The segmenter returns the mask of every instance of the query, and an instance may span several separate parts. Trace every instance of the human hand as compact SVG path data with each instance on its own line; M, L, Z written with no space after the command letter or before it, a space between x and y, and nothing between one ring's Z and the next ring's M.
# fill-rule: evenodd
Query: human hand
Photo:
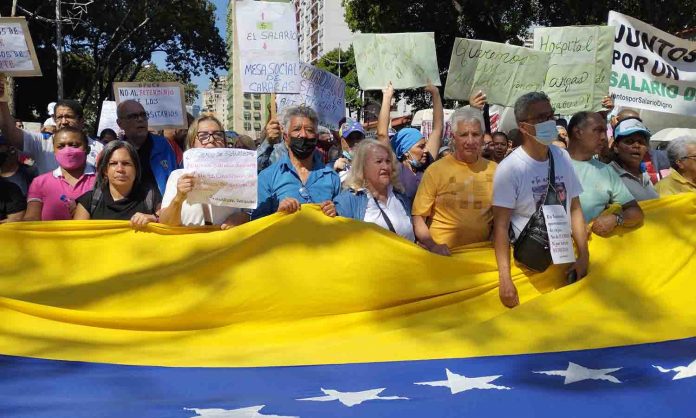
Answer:
M471 95L469 99L469 105L474 108L481 110L482 110L484 106L487 102L487 97L485 93L481 90L480 90L476 93Z
M427 84L424 88L425 91L431 94L431 96L434 96L439 95L439 89L435 86L432 84L431 80L427 79Z
M613 214L604 214L595 219L592 225L592 232L602 237L606 237L614 230L617 225L617 217Z
M583 254L578 257L575 263L572 264L566 273L569 274L573 269L576 273L576 280L579 280L586 276L587 274L589 263L589 255Z
M266 138L272 143L276 143L281 138L282 132L281 125L277 119L270 119L265 128Z
M332 217L336 217L337 214L336 211L334 203L331 201L325 201L320 204L323 213L327 216Z
M344 157L339 157L334 164L334 170L338 172L341 171L345 170L348 164L348 159Z
M301 210L301 206L298 200L289 197L282 200L279 205L277 212L282 212L287 214L291 214Z
M383 95L390 98L393 97L394 93L394 89L391 81L389 81L387 85L383 90L382 88Z
M193 173L188 173L182 175L177 182L177 193L174 200L180 203L184 201L189 193L193 190L195 183L195 177Z
M602 100L602 104L603 108L610 110L611 110L615 107L613 98L610 96L605 96Z
M510 278L500 279L499 290L499 296L502 303L508 308L512 308L519 305L519 298L518 293L516 287Z
M446 244L439 244L435 243L428 247L427 247L430 252L444 256L451 256L451 252Z
M135 229L141 231L145 229L148 223L153 222L157 222L157 217L154 215L146 214L139 212L135 213L130 220L131 226Z

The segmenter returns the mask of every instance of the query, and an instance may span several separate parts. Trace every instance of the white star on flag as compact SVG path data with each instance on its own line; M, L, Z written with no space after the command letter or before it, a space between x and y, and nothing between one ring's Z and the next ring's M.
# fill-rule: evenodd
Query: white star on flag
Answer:
M622 382L610 374L621 369L622 368L595 369L587 368L569 361L568 368L565 370L535 371L532 373L543 374L553 376L561 376L565 377L564 385L565 385L586 380L603 380L619 384Z
M660 366L652 366L663 373L677 372L675 376L671 380L676 380L688 378L696 376L696 359L689 364L690 365L684 366L680 366L670 369L666 369Z
M378 396L386 389L384 388L373 389L356 392L342 392L331 389L325 389L321 388L321 390L326 396L297 399L299 401L316 401L321 402L334 401L338 401L344 405L350 407L361 404L366 401L375 400L409 400L405 397L393 396Z
M475 389L481 389L486 390L490 389L503 390L510 390L510 387L494 385L490 383L501 377L502 375L475 377L468 377L451 372L449 369L446 369L447 380L427 382L417 382L413 384L420 385L443 387L448 387L453 395L462 392Z
M255 406L231 410L219 409L184 408L184 410L192 411L196 413L196 415L190 418L200 417L209 418L287 418L301 418L296 416L265 415L258 412L266 406L264 404L259 406Z

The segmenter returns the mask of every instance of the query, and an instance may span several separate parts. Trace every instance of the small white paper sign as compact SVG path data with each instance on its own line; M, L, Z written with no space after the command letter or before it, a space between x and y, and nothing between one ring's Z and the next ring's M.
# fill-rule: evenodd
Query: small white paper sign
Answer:
M195 174L194 189L187 195L187 202L191 204L198 203L249 209L255 209L257 205L257 162L255 150L230 149L226 148L195 148L186 151L183 155L184 168L185 172Z
M575 262L575 256L571 231L570 220L566 213L565 208L561 205L544 205L543 209L549 240L549 245L553 262L555 264L563 264Z
M103 101L103 103L99 120L97 135L101 135L102 131L105 129L112 129L118 135L123 131L118 125L116 121L117 119L117 103L114 101Z

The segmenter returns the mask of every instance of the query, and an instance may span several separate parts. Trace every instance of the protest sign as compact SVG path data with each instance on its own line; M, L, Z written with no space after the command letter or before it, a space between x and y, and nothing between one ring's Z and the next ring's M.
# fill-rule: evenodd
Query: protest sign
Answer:
M170 128L175 129L188 127L185 104L184 93L184 87L180 83L172 82L147 83L131 82L118 82L113 84L115 99L117 104L127 100L134 100L140 103L145 109L148 115L148 126L151 128Z
M116 121L117 117L117 110L116 112L117 105L115 101L103 101L100 115L97 133L99 137L104 129L110 129L114 130L117 134L122 131L118 125Z
M641 21L611 10L609 14L608 24L615 27L615 33L610 90L614 97L615 105L632 107L671 113L676 113L694 116L696 112L696 43L676 37L653 27Z
M297 24L293 3L287 3L244 0L236 2L236 33L240 54L240 71L243 93L300 93L300 74Z
M0 18L0 72L10 76L20 77L37 76L42 75L26 20L22 17L17 18Z
M301 81L299 94L277 94L276 99L278 113L291 106L303 105L314 109L318 115L320 124L330 129L338 130L338 123L345 115L345 81L331 73L301 62L300 67Z
M581 111L596 111L602 109L602 99L609 94L609 80L614 37L614 28L605 26L576 26L572 27L534 28L534 49L551 53L548 70L543 91L548 94L556 112L565 115L571 115Z
M472 92L482 90L486 93L488 102L505 106L512 106L518 97L528 92L542 90L551 54L522 47L485 41L460 38L456 38L452 53L445 91L445 97L449 99L468 100Z
M422 33L366 34L355 34L353 38L353 45L360 87L364 90L381 90L391 81L395 89L408 89L426 86L429 79L435 87L441 85L435 47L434 32Z
M547 229L549 241L549 247L554 265L575 262L575 257L570 220L563 205L543 205L543 212Z
M199 203L250 209L255 209L257 205L257 167L256 150L251 150L220 148L194 148L186 151L183 156L184 170L188 173L194 173L195 177L194 188L187 196L187 203Z

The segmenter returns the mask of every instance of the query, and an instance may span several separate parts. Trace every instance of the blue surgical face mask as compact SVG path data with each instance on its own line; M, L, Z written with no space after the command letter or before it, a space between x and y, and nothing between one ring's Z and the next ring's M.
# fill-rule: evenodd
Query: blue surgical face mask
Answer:
M549 120L544 122L538 123L534 125L536 134L535 139L542 144L547 146L557 139L558 133L555 120Z

